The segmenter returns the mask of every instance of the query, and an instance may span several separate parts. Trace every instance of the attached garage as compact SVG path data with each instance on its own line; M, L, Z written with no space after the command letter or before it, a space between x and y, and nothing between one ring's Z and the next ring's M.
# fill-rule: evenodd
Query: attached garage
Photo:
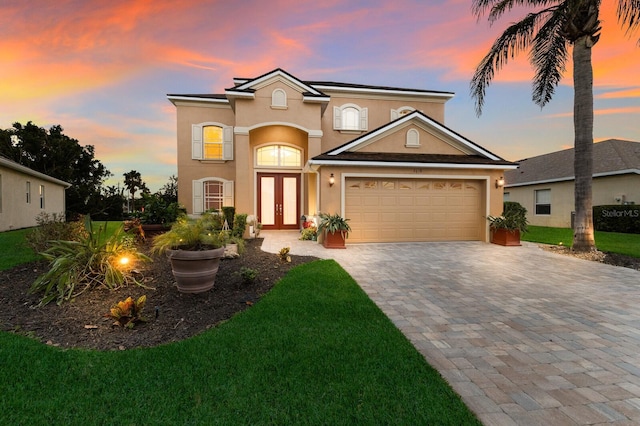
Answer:
M345 216L350 219L350 224L353 230L349 237L349 242L406 242L483 240L486 223L485 189L486 181L469 179L399 178L375 177L346 177L345 182Z

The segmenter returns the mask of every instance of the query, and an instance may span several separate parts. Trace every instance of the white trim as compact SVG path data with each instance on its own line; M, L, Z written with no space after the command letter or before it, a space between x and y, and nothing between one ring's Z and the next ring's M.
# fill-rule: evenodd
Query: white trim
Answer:
M349 161L345 160L341 161L331 160L313 160L313 159L308 162L311 165L351 166L389 167L414 168L439 168L470 169L484 169L501 170L516 169L517 165L474 164L440 163L426 163L404 162L391 162L369 161Z
M34 170L13 161L0 157L0 166L4 166L8 168L34 177L39 178L64 187L65 189L71 187L72 184Z
M234 90L226 90L225 92L226 96L230 96L235 97L250 99L255 99L255 93L251 92L252 93L238 91Z
M322 137L323 135L322 130L311 130L297 124L289 122L264 122L262 123L258 123L248 127L238 126L234 127L234 133L237 135L243 135L248 136L250 131L254 130L258 128L266 127L271 126L280 126L291 127L296 128L305 132L311 137Z
M405 95L425 97L431 97L451 99L456 95L452 93L427 92L411 90L391 89L371 88L349 87L335 85L335 86L327 84L314 84L313 87L319 90L359 93L384 94Z
M543 184L564 182L571 181L575 180L575 176L568 176L570 177L565 177L535 181L513 184L506 184L504 188L518 187L534 185ZM594 178L602 177L615 176L627 174L640 174L640 169L625 169L616 171L595 173L591 176Z
M256 79L248 80L232 89L227 90L227 93L235 89L244 89L251 88L271 79L275 77L280 77L288 81L298 87L317 95L321 95L323 94L312 86L308 85L294 77L284 72L283 70L277 69Z
M366 143L372 139L390 130L400 126L414 119L431 126L456 141L463 145L473 152L493 160L500 160L502 159L493 154L474 144L453 132L439 123L431 119L418 111L415 111L406 115L394 122L384 126L350 143L344 145L328 153L330 155L336 155L346 151L350 151L355 149L360 145Z
M194 96L167 96L167 99L172 102L175 101L188 101L197 102L216 103L220 103L229 104L228 99L209 98Z

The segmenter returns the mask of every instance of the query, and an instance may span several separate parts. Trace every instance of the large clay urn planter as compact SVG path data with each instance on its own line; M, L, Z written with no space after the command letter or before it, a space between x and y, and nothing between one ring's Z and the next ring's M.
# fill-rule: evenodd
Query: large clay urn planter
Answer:
M346 249L346 243L345 239L347 233L338 231L334 233L329 232L325 230L323 241L323 246L326 248L342 249Z
M178 291L185 293L201 293L209 290L213 288L220 261L224 254L224 247L215 249L199 251L177 250L168 250L168 256L170 260L173 274L176 280Z
M491 229L491 242L495 244L506 246L521 246L520 237L520 231L516 229L517 230L509 230L500 228L502 229Z

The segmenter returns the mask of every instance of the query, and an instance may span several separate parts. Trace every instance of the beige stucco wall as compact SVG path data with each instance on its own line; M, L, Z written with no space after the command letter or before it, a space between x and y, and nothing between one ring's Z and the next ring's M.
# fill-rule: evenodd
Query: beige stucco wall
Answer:
M441 135L438 137L433 133L413 124L408 124L401 128L394 129L393 133L382 135L382 137L374 139L370 144L358 149L358 152L380 152L399 153L422 154L442 154L465 155L460 149L451 144L444 142L450 138ZM418 130L420 146L406 147L406 137L407 133L410 129Z
M571 227L571 212L575 210L574 195L574 181L554 183L533 185L524 187L513 187L505 188L505 192L509 193L509 200L519 202L527 209L530 224L538 226L561 227ZM640 175L634 174L596 178L593 181L592 196L593 205L621 204L621 201L615 201L624 195L627 202L634 202L640 205ZM551 215L535 215L535 190L551 189Z
M235 165L233 161L224 162L220 161L205 161L193 160L191 144L192 125L205 122L213 122L230 126L234 125L234 117L232 109L228 106L222 106L201 102L181 102L176 102L177 118L177 158L178 180L178 201L187 208L188 213L192 213L192 181L206 177L219 177L229 180L236 180ZM237 151L234 144L234 160Z
M37 226L36 218L40 213L65 214L65 191L64 186L8 168L0 166L0 189L1 193L0 216L0 231ZM44 208L40 208L40 198L39 191L40 185L44 185L45 200ZM26 203L26 182L30 182L31 194L31 203Z

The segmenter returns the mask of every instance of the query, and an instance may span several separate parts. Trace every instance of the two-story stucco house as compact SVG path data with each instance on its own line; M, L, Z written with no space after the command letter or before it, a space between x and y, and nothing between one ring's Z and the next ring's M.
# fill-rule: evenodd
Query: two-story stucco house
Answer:
M319 213L339 213L350 220L352 230L348 242L400 242L409 241L488 240L487 214L501 214L503 189L500 185L505 170L515 168L516 164L506 161L444 125L445 103L454 96L450 92L301 80L279 68L255 78L236 78L232 87L219 94L169 94L168 98L177 108L178 199L192 214L234 205L237 212L254 215L265 229L299 229L301 215L313 216Z

